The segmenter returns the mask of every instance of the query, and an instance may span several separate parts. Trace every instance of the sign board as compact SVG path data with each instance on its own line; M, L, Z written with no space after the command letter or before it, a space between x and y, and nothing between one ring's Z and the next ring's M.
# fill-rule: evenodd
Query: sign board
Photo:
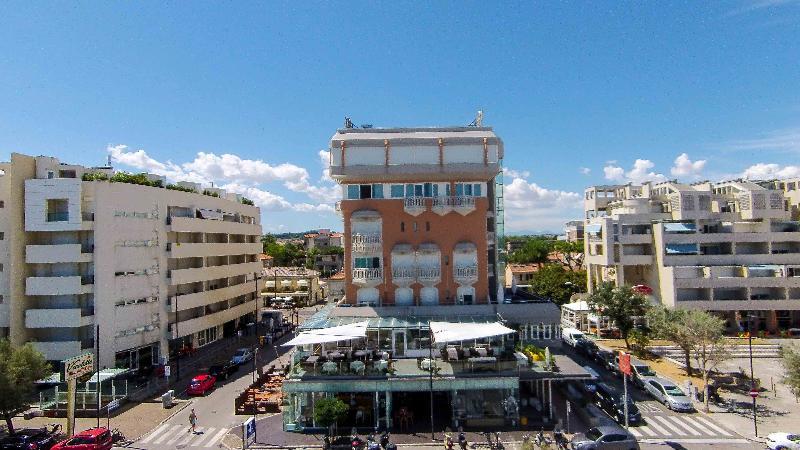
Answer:
M167 365L165 366L164 367L164 376L165 378L169 378L171 375L171 366Z
M120 405L120 401L119 399L115 399L107 404L107 411L110 412L116 410Z
M630 354L620 351L619 356L619 368L620 372L624 374L629 376L631 375Z
M68 359L64 361L64 368L65 380L73 380L92 372L94 368L94 353L84 353L84 354Z
M755 390L751 390L749 393L749 395L753 398L757 398L759 396L759 392Z
M243 447L246 448L251 444L255 442L256 434L256 424L255 419L251 417L245 421L242 425Z

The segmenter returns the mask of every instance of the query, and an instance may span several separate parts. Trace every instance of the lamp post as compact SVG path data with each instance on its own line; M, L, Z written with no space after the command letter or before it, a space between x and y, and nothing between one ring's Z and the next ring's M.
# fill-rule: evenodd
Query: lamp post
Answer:
M757 319L757 316L750 314L747 316L748 320L748 334L749 356L751 379L751 391L753 414L753 423L755 436L758 437L757 417L757 398L755 394L756 392L756 385L754 375L753 361L752 344L752 333L753 335L752 325L753 319Z
M178 318L178 305L179 293L176 289L176 293L174 297L175 305L175 314L174 325L176 336L176 340L180 338L178 326L179 321ZM179 346L181 347L177 347L176 354L176 381L179 381L180 377L180 363L179 365L182 343L182 339Z
M432 330L429 329L429 336L426 340L428 341L429 345L429 383L430 405L431 438L432 441L435 440L434 423L434 410L433 387L433 376L434 372L433 347L434 343L433 339Z

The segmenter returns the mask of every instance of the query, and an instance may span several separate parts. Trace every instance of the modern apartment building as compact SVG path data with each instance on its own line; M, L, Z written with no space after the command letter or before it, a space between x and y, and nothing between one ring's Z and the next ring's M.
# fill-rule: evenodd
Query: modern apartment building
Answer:
M590 293L600 282L609 281L619 284L640 285L643 292L652 291L652 297L668 307L695 308L717 312L726 319L731 331L748 327L748 317L756 316L759 329L772 331L800 326L800 224L791 220L792 208L783 190L775 184L737 180L715 183L704 182L688 185L672 181L655 184L595 186L585 190L585 258Z
M254 314L255 278L263 268L257 257L261 249L260 209L243 203L241 197L216 188L200 192L199 186L188 182L166 187L162 178L148 175L152 185L107 181L114 171L109 167L93 168L64 164L51 157L33 157L14 153L10 162L0 164L0 238L0 329L15 345L31 342L52 361L59 361L93 349L99 337L100 367L136 367L153 365L166 358L169 349L186 346L199 347L236 331L241 317Z
M582 240L584 237L584 222L581 220L575 220L565 223L565 235L564 239L569 242L576 242Z
M308 233L304 235L304 244L307 252L315 248L334 247L343 247L343 236L341 233L333 232L329 229L320 229L316 232L312 233Z
M330 140L330 174L342 187L343 199L337 206L344 219L346 303L388 306L474 304L502 301L504 268L498 253L503 244L503 212L501 167L503 155L503 143L490 127L452 127L448 128L340 128Z

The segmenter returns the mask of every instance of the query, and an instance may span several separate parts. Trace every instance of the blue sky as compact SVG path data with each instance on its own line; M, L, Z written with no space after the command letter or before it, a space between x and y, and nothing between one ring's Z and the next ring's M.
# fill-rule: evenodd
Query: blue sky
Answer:
M331 207L337 191L324 175L320 152L347 114L358 124L381 126L419 126L467 124L479 108L506 144L507 222L509 230L556 230L564 220L580 216L580 192L589 184L674 178L690 181L702 178L800 176L800 2L793 0L733 0L721 2L532 2L492 4L481 2L304 2L301 9L291 3L131 2L0 2L0 159L7 160L11 152L54 155L69 163L102 164L110 152L118 169L150 171L239 189L262 205L265 231L342 228Z

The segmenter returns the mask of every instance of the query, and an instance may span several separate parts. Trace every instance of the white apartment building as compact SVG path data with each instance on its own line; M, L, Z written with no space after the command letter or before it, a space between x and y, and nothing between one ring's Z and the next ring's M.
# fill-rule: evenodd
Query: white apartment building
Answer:
M654 184L593 186L585 190L585 259L590 293L600 282L610 281L620 285L641 285L641 290L648 293L651 288L653 298L668 307L695 308L717 312L725 318L731 331L747 327L747 316L757 315L759 329L773 331L800 326L800 223L791 220L792 203L782 189L773 189L774 184L738 180L716 183L705 182L689 185L672 182Z
M243 316L249 316L243 323L253 322L256 287L255 277L261 272L260 209L243 203L241 197L216 188L200 192L199 185L184 182L169 188L103 180L87 181L93 174L114 175L111 167L93 168L63 164L51 157L34 157L13 153L10 162L0 164L0 322L0 334L9 337L16 346L30 341L52 361L59 361L92 349L99 338L100 367L145 367L167 358L169 349L190 346L196 348L235 332ZM158 176L147 176L150 180L160 181Z

